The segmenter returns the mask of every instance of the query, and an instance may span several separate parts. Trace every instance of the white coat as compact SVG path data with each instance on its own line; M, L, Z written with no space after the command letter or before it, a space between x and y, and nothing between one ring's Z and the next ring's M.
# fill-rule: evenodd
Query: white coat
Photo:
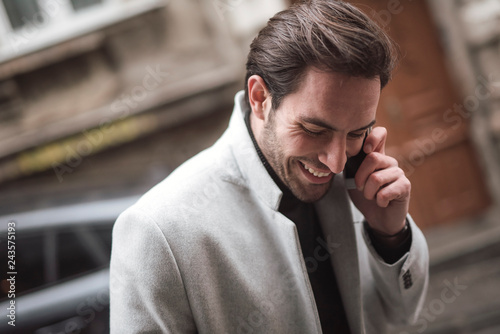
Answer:
M288 334L321 333L319 317L294 223L277 211L282 194L259 159L244 122L243 91L235 97L235 107L228 129L213 146L190 159L123 213L114 225L111 267L111 333L279 333ZM325 254L329 251L352 334L384 333L388 323L404 323L415 319L422 306L428 282L428 249L423 235L409 216L412 239L411 250L393 265L386 264L374 250L360 223L353 221L352 206L345 189L342 175L337 175L329 193L315 205L325 237L311 262L325 260Z

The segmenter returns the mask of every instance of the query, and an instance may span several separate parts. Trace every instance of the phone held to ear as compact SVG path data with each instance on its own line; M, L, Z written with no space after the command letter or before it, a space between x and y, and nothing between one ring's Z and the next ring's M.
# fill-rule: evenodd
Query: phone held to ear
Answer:
M369 128L366 133L362 144L360 152L355 156L351 157L347 160L344 168L345 184L347 189L357 189L354 178L361 164L365 158L367 154L365 153L363 149L366 139L370 132L372 128Z

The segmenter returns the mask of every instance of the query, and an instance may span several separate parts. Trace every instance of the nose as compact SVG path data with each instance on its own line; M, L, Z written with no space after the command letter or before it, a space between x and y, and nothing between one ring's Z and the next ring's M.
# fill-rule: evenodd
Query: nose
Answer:
M346 138L337 138L332 139L324 148L322 152L318 156L319 161L328 167L333 173L337 174L343 171L347 159L346 152Z

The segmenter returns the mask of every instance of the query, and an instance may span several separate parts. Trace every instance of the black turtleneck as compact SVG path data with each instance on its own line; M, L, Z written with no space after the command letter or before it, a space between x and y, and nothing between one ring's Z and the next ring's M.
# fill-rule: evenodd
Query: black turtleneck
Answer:
M278 211L295 223L298 233L303 256L306 264L309 278L311 284L319 314L322 330L324 334L344 333L349 334L350 332L342 300L336 280L330 257L313 203L305 203L296 198L288 188L281 180L270 165L260 149L253 135L250 125L249 112L245 116L245 121L250 135L257 152L263 164L271 177L283 193Z

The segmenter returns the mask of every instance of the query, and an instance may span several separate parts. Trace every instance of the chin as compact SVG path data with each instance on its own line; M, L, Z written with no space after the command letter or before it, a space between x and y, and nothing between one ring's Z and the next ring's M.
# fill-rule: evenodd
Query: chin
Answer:
M305 190L302 186L300 190L296 188L292 189L292 193L300 200L307 203L312 203L318 201L326 195L330 187L331 183L329 183L325 185L317 186L319 189L310 190L312 189ZM308 188L312 188L317 187L314 185L312 186L308 186Z

